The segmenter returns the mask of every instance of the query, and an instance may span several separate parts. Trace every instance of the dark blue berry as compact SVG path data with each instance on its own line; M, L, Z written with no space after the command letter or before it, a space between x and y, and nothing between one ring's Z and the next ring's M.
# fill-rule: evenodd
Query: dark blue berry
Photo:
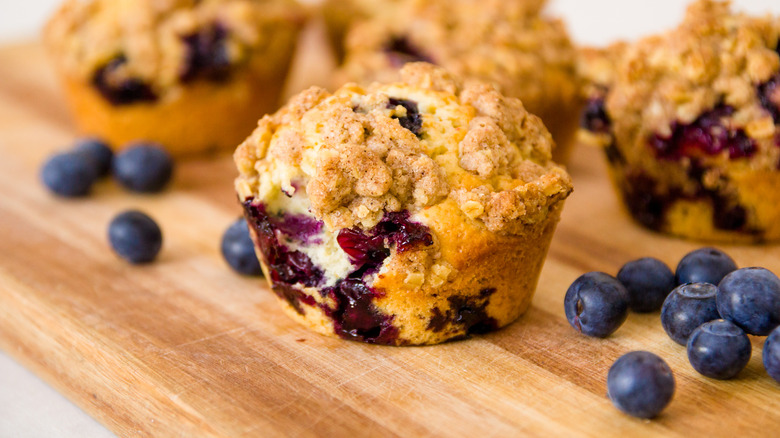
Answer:
M167 185L171 178L173 167L172 157L162 147L152 143L137 143L120 152L115 158L113 164L113 173L118 182L123 186L132 191L147 193L159 192Z
M119 55L109 61L94 72L92 79L92 84L104 98L112 104L117 106L126 105L143 102L152 102L156 100L157 96L148 83L138 78L128 77L126 68L127 58L123 55Z
M618 273L617 278L625 287L629 294L629 308L636 312L652 312L661 309L664 301L669 294L676 286L674 274L667 265L658 259L648 257L632 261L624 265Z
M703 114L690 124L683 124L675 122L672 126L672 136L653 135L649 140L649 145L660 159L671 160L679 160L683 158L694 158L704 155L717 155L724 151L728 151L730 160L752 156L757 150L755 143L743 130L731 127L724 119L730 116L735 112L734 108L726 105L721 105Z
M324 281L324 272L305 254L287 247L288 239L300 242L306 241L321 229L322 224L295 215L269 214L264 204L254 203L251 198L243 203L249 225L254 229L258 246L263 255L273 291L299 314L305 314L304 305L319 306L333 322L333 331L343 338L378 344L395 344L399 330L392 324L393 317L384 313L374 304L374 300L383 296L383 292L367 285L363 279L365 272L375 272L389 253L382 258L362 257L361 267L331 287L321 288L319 293L333 304L318 303L310 296L300 291L302 287L320 287ZM369 234L351 235L349 241L379 234L386 236L388 245L395 243L395 249L400 252L419 244L432 244L430 233L420 233L425 226L408 221L409 212L387 213L374 230L365 230ZM357 254L371 245L355 245L353 254ZM477 325L484 327L493 319L489 319ZM479 323L472 318L468 318L469 323Z
M641 418L652 418L658 415L670 402L675 392L675 380L670 368L664 360L652 353L644 351L633 351L622 356L613 364L608 373L607 382L608 396L615 406L622 411L630 415Z
M718 287L709 283L692 283L679 286L671 292L664 302L661 311L661 323L668 336L679 344L686 345L689 337L694 330L704 323L721 318L717 308L716 297Z
M421 130L423 121L416 102L410 100L390 98L387 107L391 109L401 106L406 109L406 116L401 117L393 116L394 119L398 119L401 126L415 134L419 138L422 134Z
M766 82L761 84L757 88L757 94L762 105L772 116L775 123L780 123L780 72Z
M596 133L609 133L612 122L606 110L604 96L589 98L586 103L580 119L580 126L589 131Z
M687 344L687 352L690 363L696 371L705 376L717 379L730 379L736 376L747 364L751 356L752 347L749 339L745 332L730 321L719 319L703 324L692 333Z
M720 282L717 298L717 308L723 318L733 322L749 334L761 336L766 336L776 327L780 324L780 279L774 274L766 269L753 267L740 269L729 274Z
M433 245L433 239L428 228L424 225L414 222L410 220L408 211L386 213L380 222L367 233L359 228L342 229L337 236L337 240L341 249L347 253L354 264L363 266L370 265L370 270L377 269L390 254L391 245L395 244L397 253L404 252L419 245L428 246Z
M605 337L617 330L627 318L628 312L629 295L624 286L615 278L602 272L591 272L583 275L573 282L567 291L564 302L565 313L570 324L578 331L588 336Z
M396 68L400 68L408 62L426 62L435 64L434 60L429 56L424 53L421 49L412 44L408 38L404 37L394 37L385 45L384 50L391 65Z
M228 35L227 29L223 25L215 24L201 29L197 32L183 37L182 40L186 47L186 58L180 76L182 82L188 82L200 78L216 82L224 81L228 78L231 70L231 62L226 44Z
M96 178L92 164L82 155L69 152L56 154L50 157L43 166L40 176L42 181L50 191L58 195L66 197L80 197L88 194Z
M101 177L106 175L110 172L112 161L114 156L113 152L105 142L97 139L86 139L76 143L73 153L81 154L90 162L93 167L96 177Z
M729 273L737 269L737 266L733 259L725 253L715 248L710 247L706 247L691 252L684 256L679 263L676 270L676 280L678 285L689 283L709 283L717 285Z
M108 231L109 242L114 250L119 256L133 264L138 264L150 262L155 259L162 246L162 234L160 228L152 218L139 211L132 210L121 213L111 221Z
M780 383L780 328L776 328L767 338L764 344L762 354L764 367L768 374L775 380Z
M223 235L221 243L221 251L223 256L229 265L237 272L243 275L256 276L262 275L261 267L254 250L254 244L250 236L246 220L243 217L235 222L227 229Z

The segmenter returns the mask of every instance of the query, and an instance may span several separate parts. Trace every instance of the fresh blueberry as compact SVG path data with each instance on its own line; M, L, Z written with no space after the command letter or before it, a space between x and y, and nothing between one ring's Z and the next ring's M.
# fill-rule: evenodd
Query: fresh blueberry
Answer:
M171 156L160 146L152 143L137 143L120 152L115 158L113 164L113 173L118 182L129 190L137 192L150 193L161 191L171 179L173 164Z
M780 324L780 279L773 273L763 268L742 268L729 274L720 283L717 298L717 308L723 318L733 322L749 334L761 336L766 336L776 327Z
M694 330L704 323L721 318L717 308L716 299L718 287L709 283L692 283L679 286L671 292L664 302L661 311L661 323L668 336L679 344L686 345L689 337Z
M96 178L92 165L84 156L70 152L53 155L47 160L42 169L40 176L43 182L49 190L58 195L66 197L80 197L88 194Z
M764 344L762 353L764 366L768 374L775 380L780 383L780 328L776 328L767 338Z
M602 272L590 272L579 277L567 290L564 302L565 313L570 324L578 331L588 336L605 337L617 330L627 318L628 313L629 295L624 286L615 278Z
M221 243L221 251L223 256L229 265L237 272L243 275L256 276L262 275L262 270L254 250L254 244L249 233L246 219L242 218L235 222L227 229L223 235Z
M727 274L737 269L737 265L732 258L723 252L715 248L706 247L691 252L684 256L679 263L676 270L676 280L678 285L689 283L709 283L717 285Z
M626 263L618 273L617 278L625 287L629 294L629 308L636 312L654 312L661 308L665 299L676 286L674 274L664 262L654 258L646 257Z
M664 360L652 353L645 351L634 351L621 356L611 367L608 373L607 382L608 396L615 406L622 411L630 415L641 418L652 418L658 415L670 402L675 392L675 380L670 368Z
M96 176L101 177L107 175L111 169L111 164L114 156L113 152L105 142L97 139L87 139L77 142L74 151L75 153L83 155L92 165Z
M730 321L719 319L703 324L692 333L687 344L687 352L690 363L696 371L705 376L717 379L730 379L736 376L747 364L751 356L752 347L749 339L745 332Z
M138 264L150 262L155 259L162 246L162 234L160 228L153 219L140 211L130 210L120 214L111 221L108 231L108 235L111 246L118 255L133 264Z

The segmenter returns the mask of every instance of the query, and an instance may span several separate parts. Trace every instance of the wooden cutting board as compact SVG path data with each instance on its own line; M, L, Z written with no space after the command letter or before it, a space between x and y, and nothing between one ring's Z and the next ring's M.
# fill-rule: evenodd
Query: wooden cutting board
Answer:
M529 313L500 332L439 346L399 348L372 346L323 337L298 326L281 313L264 280L243 278L230 272L217 250L222 231L241 213L231 187L235 172L229 155L179 164L172 187L158 197L127 194L110 181L101 182L88 200L64 200L53 197L38 182L38 169L49 152L66 147L76 137L59 90L38 44L0 48L0 347L121 436L411 436L714 436L768 436L780 426L780 387L762 370L760 349L764 339L753 339L754 356L736 381L719 382L694 373L682 348L665 336L657 314L633 315L617 333L604 341L578 335L566 322L561 301L570 282L586 271L601 270L614 274L624 262L643 256L657 256L673 267L684 254L700 245L650 233L635 226L619 209L604 174L604 165L597 151L579 147L570 168L577 188L567 204ZM619 413L606 398L606 372L619 355L638 348L653 351L669 361L679 385L673 402L657 420L641 421ZM150 266L131 267L114 256L107 245L106 228L111 218L125 208L140 208L158 219L166 240L159 260ZM780 252L776 246L725 248L742 266L761 265L780 273ZM324 66L315 61L302 71L321 72Z

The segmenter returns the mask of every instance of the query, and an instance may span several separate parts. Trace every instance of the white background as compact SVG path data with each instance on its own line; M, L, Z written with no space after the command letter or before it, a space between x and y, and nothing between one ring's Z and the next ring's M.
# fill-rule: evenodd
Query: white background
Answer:
M17 364L6 355L0 351L0 437L58 437L69 438L109 437L113 435L29 372ZM565 18L572 36L579 44L604 45L615 39L635 39L641 36L673 27L682 17L687 1L677 0L551 0L550 12ZM60 0L0 0L0 45L36 38L44 20L58 4ZM734 4L739 8L757 14L769 12L780 14L780 0L735 0Z

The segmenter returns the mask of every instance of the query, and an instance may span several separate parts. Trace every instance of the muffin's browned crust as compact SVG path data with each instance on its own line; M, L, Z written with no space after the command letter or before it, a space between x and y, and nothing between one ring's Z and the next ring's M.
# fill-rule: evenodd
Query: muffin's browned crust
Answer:
M104 137L116 146L138 139L159 141L177 155L234 146L240 132L250 131L257 117L276 108L302 19L300 8L285 0L142 0L138 1L70 0L65 2L49 22L44 32L45 41L63 81L79 127L87 133Z
M539 10L544 2L529 2L517 0L489 0L423 1L407 1L388 13L355 24L347 36L345 62L336 76L336 83L355 81L366 84L374 80L388 81L397 79L398 69L404 62L411 60L432 62L460 75L496 83L504 94L521 99L529 111L541 117L552 133L559 147L555 154L557 161L566 156L571 138L576 129L576 119L579 112L579 88L575 65L576 55L562 21L539 16Z
M403 68L401 83L372 85L366 89L352 83L331 94L315 87L302 93L276 114L262 118L256 131L236 151L235 158L240 174L235 187L245 207L264 270L289 314L322 333L368 342L398 345L436 343L471 333L498 328L516 319L528 306L563 203L572 188L567 173L550 161L551 138L539 119L526 112L519 100L504 97L492 86L477 82L462 84L444 71L425 63L412 63ZM295 260L293 270L285 260Z
M583 121L586 129L582 138L604 147L610 162L611 174L628 209L639 222L653 229L689 238L733 242L754 242L780 239L780 151L780 20L769 17L758 18L730 12L728 2L701 0L691 5L682 24L668 33L644 39L632 45L615 47L602 53L588 52L581 58L586 76L591 79L590 98Z

